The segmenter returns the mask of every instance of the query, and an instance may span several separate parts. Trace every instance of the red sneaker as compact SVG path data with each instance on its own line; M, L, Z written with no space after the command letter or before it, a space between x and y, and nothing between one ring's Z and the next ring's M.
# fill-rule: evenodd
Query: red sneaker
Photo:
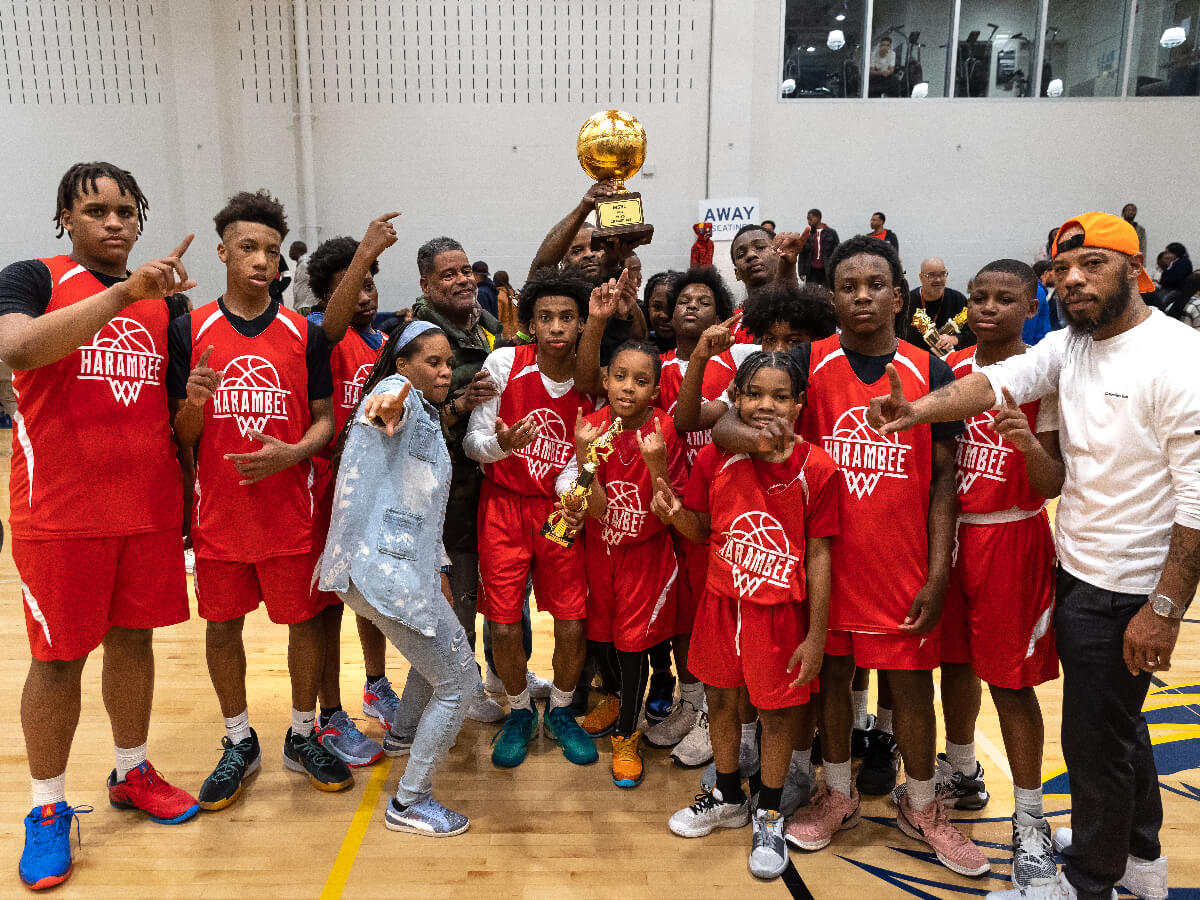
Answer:
M129 772L124 780L117 782L115 769L109 774L108 785L110 804L117 809L139 809L147 812L153 821L162 824L179 824L198 814L199 806L195 798L185 791L172 786L162 778L147 760Z

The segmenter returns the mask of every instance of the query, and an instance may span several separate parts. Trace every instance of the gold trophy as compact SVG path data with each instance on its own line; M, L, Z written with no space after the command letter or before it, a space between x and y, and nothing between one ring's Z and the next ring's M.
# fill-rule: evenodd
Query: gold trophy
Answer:
M920 331L931 352L941 358L945 356L950 352L937 349L936 345L940 337L944 335L959 335L967 320L967 310L964 309L950 319L939 329L935 325L924 309L919 309L914 312L912 319L912 325Z
M647 140L644 128L635 116L621 110L611 109L596 113L585 121L577 136L577 157L585 173L596 181L611 179L615 181L617 193L596 203L598 225L593 234L593 245L619 239L636 245L650 243L655 228L644 221L641 193L627 191L625 181L637 173L645 161Z
M608 458L613 450L612 443L616 435L622 431L622 419L616 416L608 430L587 447L587 458L569 489L559 497L563 507L570 505L577 509L586 503L599 462ZM540 535L564 547L572 547L577 534L567 526L563 517L562 510L555 508L541 528Z

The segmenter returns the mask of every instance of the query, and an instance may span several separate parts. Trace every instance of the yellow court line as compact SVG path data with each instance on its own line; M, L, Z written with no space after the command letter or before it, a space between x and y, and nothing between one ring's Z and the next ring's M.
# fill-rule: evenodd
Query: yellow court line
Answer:
M384 784L390 774L392 760L388 757L387 764L375 766L370 779L361 799L318 900L338 900L342 897L345 886L359 851L366 831L372 820L375 807Z

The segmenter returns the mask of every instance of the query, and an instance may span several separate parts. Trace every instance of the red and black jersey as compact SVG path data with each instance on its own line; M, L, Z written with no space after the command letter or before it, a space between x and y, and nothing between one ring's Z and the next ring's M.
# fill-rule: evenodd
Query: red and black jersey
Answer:
M737 364L731 349L708 360L704 373L701 392L702 401L718 400L724 397L737 372ZM655 405L673 416L686 370L686 361L678 359L676 349L659 355L662 363L658 398ZM687 462L690 469L698 452L712 442L711 429L682 432L687 448Z
M342 340L332 348L330 361L333 383L334 438L322 454L328 455L360 400L362 387L369 376L382 348L372 348L360 332L354 328L348 328Z

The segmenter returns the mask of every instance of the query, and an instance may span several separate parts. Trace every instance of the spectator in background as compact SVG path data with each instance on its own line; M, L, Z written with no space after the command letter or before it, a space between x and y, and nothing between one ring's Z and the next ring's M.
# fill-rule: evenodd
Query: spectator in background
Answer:
M1146 231L1136 220L1138 209L1135 203L1127 203L1122 210L1121 217L1132 226L1137 234L1140 250L1144 258L1147 252L1147 242Z
M894 249L899 253L899 246L898 239L893 231L885 228L886 217L883 212L877 211L872 214L870 221L870 236L883 240L891 244Z
M1025 320L1022 330L1022 341L1029 346L1033 346L1042 340L1054 327L1051 320L1049 300L1049 295L1043 283L1043 276L1049 269L1048 260L1035 264L1032 268L1038 279L1036 295L1038 303L1038 309L1035 315Z
M1057 298L1052 276L1052 270L1049 260L1043 260L1034 263L1033 268L1039 282L1038 295L1040 304L1044 296L1050 325L1050 330L1058 330L1065 326L1065 322Z
M807 212L808 225L802 235L803 244L799 252L797 261L799 274L807 280L811 280L826 284L826 264L840 241L837 232L822 221L822 212L814 207Z
M1048 262L1051 256L1051 251L1054 239L1057 235L1057 228L1053 228L1049 230L1046 242L1040 246L1034 256L1034 263L1044 261Z
M892 44L891 38L886 36L881 38L870 60L868 93L870 97L899 96L899 84L895 74L896 64L896 59Z
M407 307L396 312L390 316L379 326L379 330L390 336L394 332L398 329L402 329L414 319L412 308Z
M656 273L646 281L643 299L645 307L645 314L650 332L650 340L659 348L660 352L666 352L675 348L675 334L668 300L674 279L683 273L672 270Z
M313 292L309 284L308 269L309 254L307 246L303 241L295 241L289 246L288 255L292 260L294 271L290 290L285 292L285 303L305 315L318 305L318 299Z
M498 294L496 286L490 277L488 264L483 261L477 261L471 266L477 286L476 298L481 308L488 312L494 317L498 315Z
M503 338L510 341L514 339L518 328L518 315L517 311L518 293L511 285L508 273L503 270L499 270L495 273L494 282L497 294L497 318L501 321Z
M1158 286L1165 291L1177 291L1182 289L1184 281L1192 274L1193 267L1185 247L1181 243L1173 242L1168 244L1163 252L1159 254L1158 260L1162 270Z
M927 346L923 336L912 323L912 315L919 309L923 309L939 329L966 308L966 298L962 293L947 287L948 272L944 261L939 258L927 258L922 262L920 270L920 286L911 291L905 317L903 339L920 347ZM964 324L960 334L944 334L938 339L937 350L946 352L975 344L975 337Z
M760 228L771 236L774 237L776 233L776 224L774 220L766 219L761 223Z

